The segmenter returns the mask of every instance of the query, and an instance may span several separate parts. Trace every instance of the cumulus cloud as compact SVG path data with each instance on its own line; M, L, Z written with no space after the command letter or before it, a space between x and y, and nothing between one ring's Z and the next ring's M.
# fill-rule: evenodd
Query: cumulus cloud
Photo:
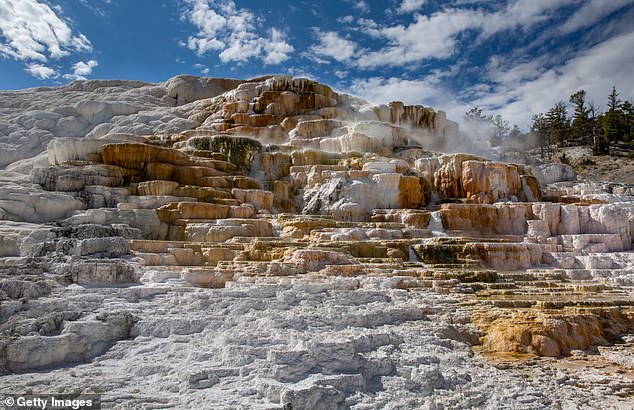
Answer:
M348 24L353 22L354 21L354 17L351 15L347 15L342 17L337 18L336 22L343 24Z
M97 61L93 60L89 60L88 62L83 62L81 61L73 65L73 70L74 74L79 75L89 75L92 73L93 67L94 69L98 65Z
M63 75L63 78L71 80L87 80L86 76L92 74L93 69L98 66L98 62L95 60L90 60L86 62L80 61L72 65L72 73Z
M312 54L321 57L331 58L337 61L342 62L347 61L354 56L357 48L356 42L340 37L338 33L331 31L323 32L316 28L314 31L315 36L318 40L317 44L312 46L310 50Z
M89 40L82 34L74 31L67 20L60 18L48 4L35 0L0 0L0 31L1 35L0 54L17 60L26 61L32 60L46 62L49 58L56 59L67 56L73 52L83 52L92 50L92 46Z
M399 7L396 11L400 14L410 13L420 9L424 4L425 4L426 0L403 0Z
M0 0L0 55L20 61L25 62L25 71L37 79L43 80L57 78L59 74L57 70L45 64L51 59L56 60L76 53L92 51L92 46L90 42L83 34L72 29L68 20L61 17L63 11L59 5L52 8L46 3L35 0Z
M43 80L51 78L57 78L59 75L56 70L43 64L33 63L29 63L25 69L29 74L38 79Z
M207 75L210 71L210 69L209 68L202 64L194 64L194 67L200 71L200 73Z
M208 0L187 0L188 8L183 17L193 24L198 30L196 34L188 38L186 46L201 56L209 52L217 52L220 59L223 63L234 62L245 62L253 58L258 58L268 65L279 64L289 59L294 48L286 41L286 37L282 31L276 28L270 29L267 37L260 37L262 20L249 10L244 8L237 8L233 0L212 1Z
M273 27L270 32L270 40L265 43L263 47L263 60L265 64L275 65L284 62L289 58L289 54L293 52L294 48L286 42L283 32Z
M353 5L355 9L356 9L363 13L367 13L370 11L370 7L368 3L364 0L359 0L361 1L355 1Z

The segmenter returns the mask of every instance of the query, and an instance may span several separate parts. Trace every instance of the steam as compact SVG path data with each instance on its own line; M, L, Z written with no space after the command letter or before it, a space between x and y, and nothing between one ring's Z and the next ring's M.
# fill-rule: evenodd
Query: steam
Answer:
M475 130L465 124L455 121L455 119L447 118L447 125L442 132L436 131L406 123L398 125L409 140L410 145L419 146L425 150L446 153L468 153L491 159L496 156L489 141L494 134L494 128L488 123L482 122ZM339 97L340 107L346 109L350 108L351 116L346 120L353 121L361 121L376 120L389 123L389 107L384 104L373 104L362 98L340 92ZM461 108L457 106L452 106L449 112L453 113L458 112ZM439 111L435 110L438 116Z
M415 145L420 145L423 149L445 153L468 153L488 158L492 157L492 148L489 140L485 137L471 135L458 129L449 129L440 136L424 129L409 126L405 128L410 140L410 144Z

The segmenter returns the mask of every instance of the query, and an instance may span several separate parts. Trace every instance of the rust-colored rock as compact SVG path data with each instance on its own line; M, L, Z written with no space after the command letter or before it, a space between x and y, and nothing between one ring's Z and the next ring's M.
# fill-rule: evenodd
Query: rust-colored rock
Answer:
M558 356L568 354L572 349L582 350L607 344L617 335L633 329L634 321L626 313L619 309L596 309L585 311L542 312L535 310L524 312L501 312L501 317L495 318L495 312L486 314L478 315L476 321L486 334L481 341L483 348L489 351L502 352L528 353L543 356Z
M145 144L129 143L115 143L102 146L101 151L101 155L102 161L106 164L116 165L121 167L135 169L144 169L148 163L159 162L180 166L186 165L190 164L190 159L188 155L182 152L172 149Z
M402 176L399 181L399 186L398 184L400 208L418 208L422 205L425 198L424 192L419 177L411 176Z
M520 176L516 166L502 163L486 162L469 160L462 163L462 172L461 176L462 188L464 192L464 197L475 201L479 203L492 203L502 199L513 199L517 200L522 194L522 184Z
M156 210L157 214L162 222L172 224L179 219L222 219L228 217L230 207L225 205L196 202L180 202L178 203L171 203L161 207Z

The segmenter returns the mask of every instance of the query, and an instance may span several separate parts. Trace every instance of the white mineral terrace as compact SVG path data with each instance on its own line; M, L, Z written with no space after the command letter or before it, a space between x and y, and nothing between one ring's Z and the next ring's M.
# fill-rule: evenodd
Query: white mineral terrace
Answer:
M377 106L310 80L283 76L247 81L179 76L159 84L124 81L76 81L64 87L0 92L0 394L23 392L102 394L103 408L388 409L424 408L631 409L634 395L634 194L632 185L576 184L574 170L562 164L532 162L526 153L516 152L517 165L454 151L458 127L441 111L396 102Z

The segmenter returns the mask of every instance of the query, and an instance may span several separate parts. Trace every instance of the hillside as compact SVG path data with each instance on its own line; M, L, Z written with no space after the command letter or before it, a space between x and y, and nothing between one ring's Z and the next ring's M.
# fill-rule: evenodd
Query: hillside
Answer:
M565 164L531 158L528 152L508 147L495 151L468 136L439 109L395 101L377 105L309 79L278 76L241 80L179 76L158 84L111 80L74 82L66 86L0 93L0 245L0 394L27 391L100 394L105 408L248 408L275 409L427 408L626 408L634 394L634 198L629 163L599 157L595 169L578 167L586 152L566 151L581 176L619 183L576 181L575 171Z

